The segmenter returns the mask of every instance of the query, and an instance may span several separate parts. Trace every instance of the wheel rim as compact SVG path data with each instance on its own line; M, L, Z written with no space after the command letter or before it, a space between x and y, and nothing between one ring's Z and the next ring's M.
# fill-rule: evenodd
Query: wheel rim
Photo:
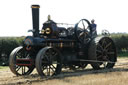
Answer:
M59 74L61 69L61 58L60 60L61 56L60 58L60 53L56 50L52 48L48 48L50 49L44 49L46 50L42 49L43 51L41 54L41 55L36 56L41 58L37 58L36 61L36 65L37 71L41 77L49 77Z
M113 67L113 66L116 61L116 50L115 46L113 42L110 38L105 37L103 38L98 42L96 50L96 59L99 61L104 61L100 63L98 63L100 67L101 66L104 68L109 68Z
M10 60L10 65L9 66L12 72L17 75L28 75L33 71L34 67L35 66L22 66L16 65L16 59L29 58L30 58L30 55L26 52L24 51L22 47L20 49L19 47L16 51L15 49L15 53L14 51L11 56L9 57L11 57Z

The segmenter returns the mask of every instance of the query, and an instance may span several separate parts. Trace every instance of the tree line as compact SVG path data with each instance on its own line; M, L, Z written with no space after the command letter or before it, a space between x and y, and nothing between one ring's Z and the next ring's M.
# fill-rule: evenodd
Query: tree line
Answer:
M24 37L0 37L0 65L8 65L9 56L12 50L17 47L21 45L22 45L22 40L23 42Z

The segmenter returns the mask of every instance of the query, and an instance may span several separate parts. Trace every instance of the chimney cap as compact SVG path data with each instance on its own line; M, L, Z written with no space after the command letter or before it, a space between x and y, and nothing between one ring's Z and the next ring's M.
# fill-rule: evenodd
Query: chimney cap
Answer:
M40 6L38 5L32 5L31 8L40 8Z

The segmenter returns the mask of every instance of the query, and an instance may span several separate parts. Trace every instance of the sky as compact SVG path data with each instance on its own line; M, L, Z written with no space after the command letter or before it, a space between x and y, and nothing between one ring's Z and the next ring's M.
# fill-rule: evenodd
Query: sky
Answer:
M32 14L31 5L36 4L40 5L40 17L39 24L40 29L42 28L42 24L47 20L47 16L50 14L51 15L51 19L58 23L63 23L76 24L79 20L84 18L89 20L90 21L92 20L90 19L95 19L95 23L97 24L97 32L100 33L104 29L108 30L111 33L115 32L116 33L120 32L123 33L125 32L128 33L128 5L127 0L1 0L0 3L0 36L25 36L30 35L32 34L27 32L29 31L27 30L32 29Z

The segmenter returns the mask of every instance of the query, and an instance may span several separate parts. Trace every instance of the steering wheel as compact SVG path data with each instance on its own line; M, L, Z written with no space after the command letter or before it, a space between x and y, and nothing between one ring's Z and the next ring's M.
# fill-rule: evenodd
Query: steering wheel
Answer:
M75 34L77 39L80 43L85 44L89 42L90 40L91 35L90 37L91 31L91 26L90 22L86 19L81 19L75 26Z

